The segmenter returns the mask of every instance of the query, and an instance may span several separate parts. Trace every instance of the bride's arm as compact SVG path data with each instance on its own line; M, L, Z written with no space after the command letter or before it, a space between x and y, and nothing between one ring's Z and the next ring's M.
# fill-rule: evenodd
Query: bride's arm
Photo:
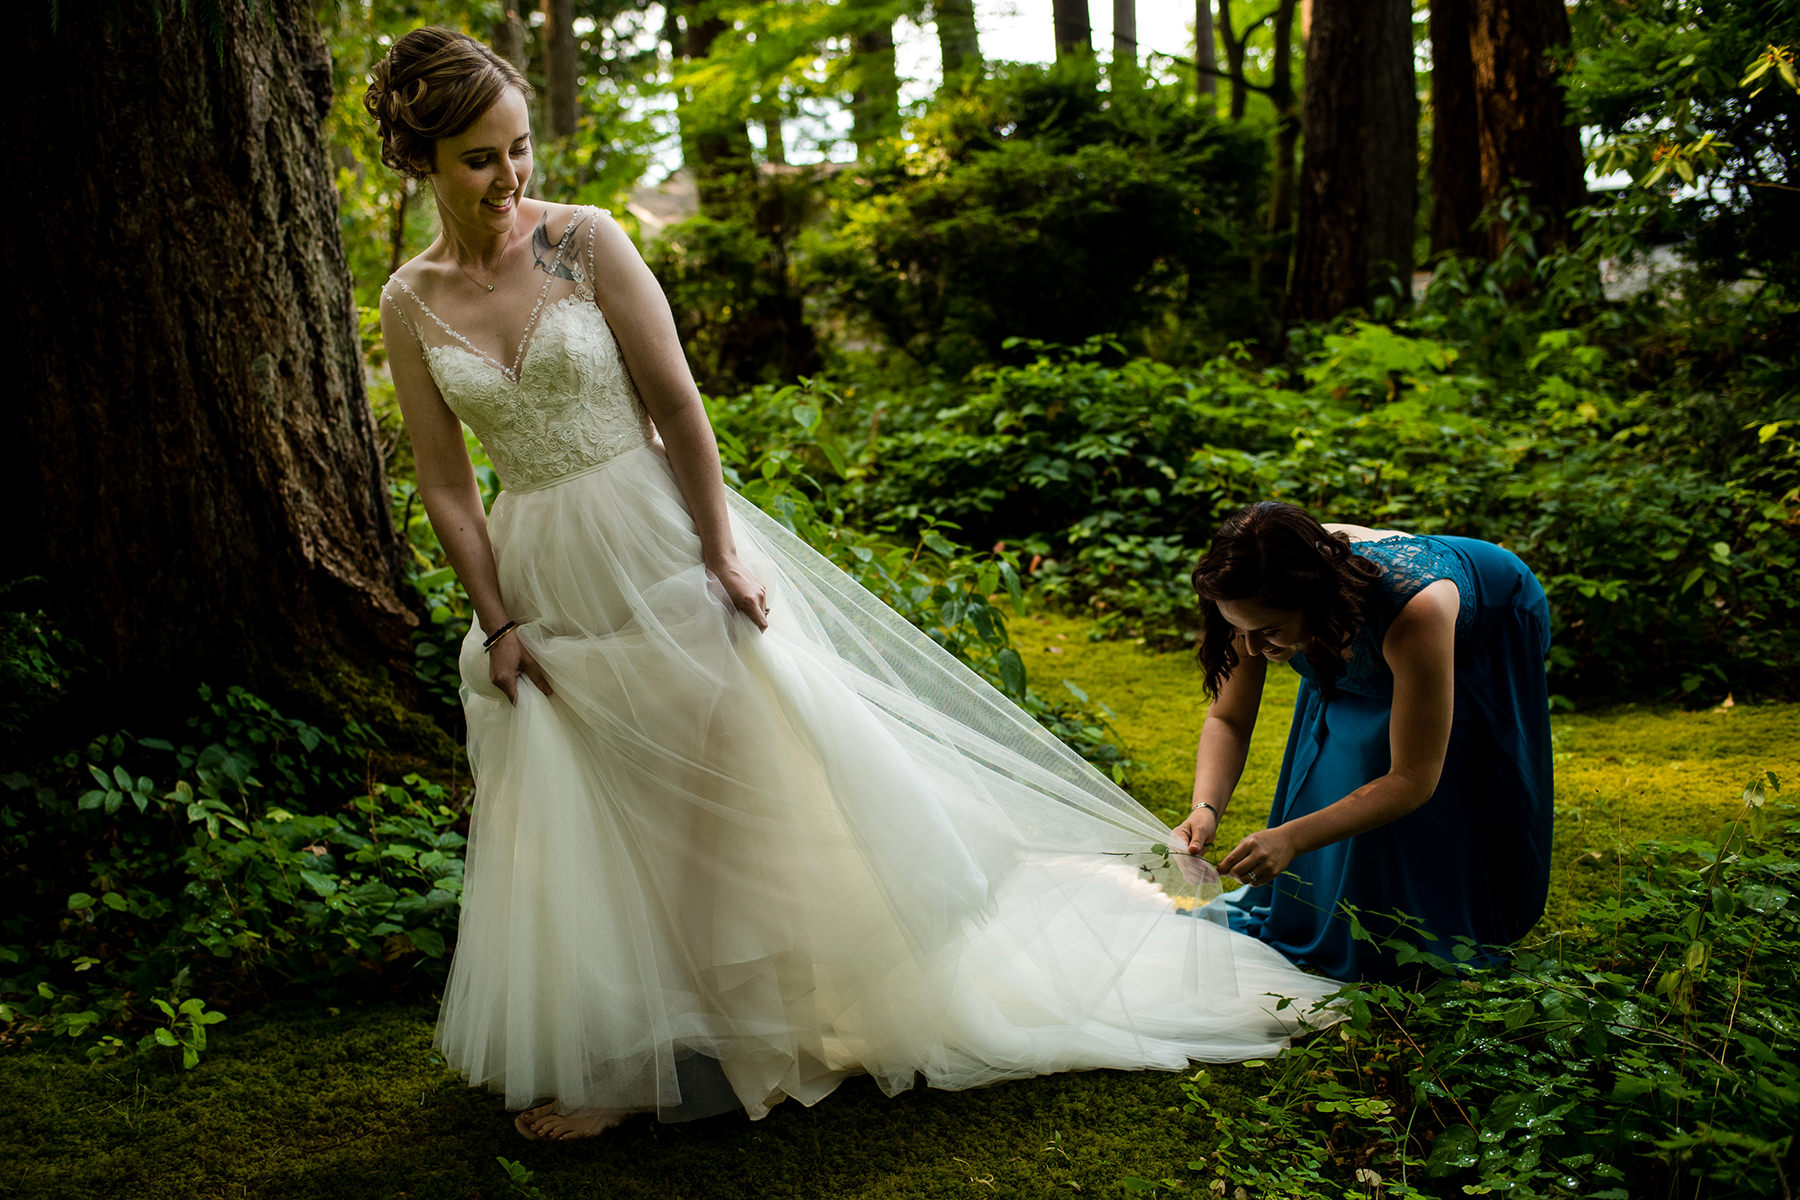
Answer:
M689 508L701 541L705 565L723 586L735 607L765 629L767 621L764 587L741 565L729 521L722 470L716 439L689 370L665 296L627 236L611 218L600 217L594 231L594 285L598 303L611 328L629 372L665 444L678 486Z
M420 346L383 294L381 305L382 332L398 401L413 450L419 494L436 535L473 605L481 628L491 634L511 620L502 595L479 489L464 443L461 424L443 400L423 361ZM516 703L517 676L524 674L546 696L552 694L548 679L518 637L508 635L493 645L489 655L490 680Z

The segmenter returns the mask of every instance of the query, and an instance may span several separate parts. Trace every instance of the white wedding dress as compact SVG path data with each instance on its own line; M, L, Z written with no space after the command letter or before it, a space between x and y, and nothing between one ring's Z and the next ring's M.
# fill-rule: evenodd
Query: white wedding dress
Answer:
M550 1097L569 1109L653 1110L672 1120L739 1107L756 1118L785 1096L811 1105L852 1074L868 1073L890 1094L923 1080L943 1089L1079 1068L1180 1068L1192 1060L1229 1061L1276 1053L1335 983L1299 972L1271 949L1176 907L1179 878L1152 849L1167 828L1008 701L777 523L734 494L728 498L739 554L768 590L772 613L766 634L729 606L703 566L694 525L589 284L598 210L583 208L570 225L513 366L481 354L395 278L383 300L414 335L445 401L478 435L506 485L489 518L502 592L522 638L554 684L551 699L521 681L516 708L489 683L478 627L464 640L461 671L476 792L459 933L436 1036L450 1063L518 1108Z

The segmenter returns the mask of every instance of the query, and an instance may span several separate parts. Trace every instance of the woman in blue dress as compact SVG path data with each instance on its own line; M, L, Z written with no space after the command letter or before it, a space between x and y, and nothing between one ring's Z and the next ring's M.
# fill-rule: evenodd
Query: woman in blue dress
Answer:
M1206 621L1201 656L1210 705L1198 747L1192 815L1176 830L1174 848L1199 853L1211 843L1243 768L1269 662L1288 663L1303 676L1267 828L1240 840L1219 867L1250 885L1229 902L1232 923L1302 964L1343 980L1395 975L1394 955L1351 934L1350 911L1379 937L1398 929L1392 913L1417 919L1416 942L1447 956L1461 937L1491 948L1517 940L1543 915L1552 826L1552 769L1545 663L1549 621L1543 588L1516 555L1486 542L1319 522L1296 506L1264 501L1228 518L1192 575Z

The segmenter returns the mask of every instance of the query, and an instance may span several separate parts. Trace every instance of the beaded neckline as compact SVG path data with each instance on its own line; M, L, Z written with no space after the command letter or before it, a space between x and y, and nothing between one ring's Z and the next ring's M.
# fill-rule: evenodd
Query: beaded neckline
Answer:
M577 222L572 222L557 245L555 255L548 267L547 276L516 348L512 366L508 366L477 346L440 316L397 274L390 280L407 294L417 306L462 347L494 367L515 384L519 381L528 345L539 325L551 287L557 279L556 269L561 264L565 249L572 241ZM573 293L566 300L579 293Z

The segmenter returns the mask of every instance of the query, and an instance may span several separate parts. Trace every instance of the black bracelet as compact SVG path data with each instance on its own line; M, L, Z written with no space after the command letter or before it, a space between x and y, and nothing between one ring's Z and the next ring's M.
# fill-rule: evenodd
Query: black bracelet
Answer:
M492 646L508 633L518 627L519 622L515 620L509 620L485 640L482 647L484 653L490 651Z
M1201 802L1193 806L1193 812L1203 808L1213 812L1216 819L1222 820L1224 814L1214 806L1207 802Z

